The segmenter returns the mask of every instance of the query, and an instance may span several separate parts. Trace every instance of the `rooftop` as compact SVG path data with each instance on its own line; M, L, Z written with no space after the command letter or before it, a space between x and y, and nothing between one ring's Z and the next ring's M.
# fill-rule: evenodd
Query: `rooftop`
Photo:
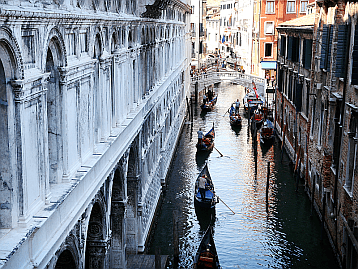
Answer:
M315 14L313 13L308 15L307 15L294 19L284 22L278 25L278 26L283 28L294 27L312 27L314 26Z

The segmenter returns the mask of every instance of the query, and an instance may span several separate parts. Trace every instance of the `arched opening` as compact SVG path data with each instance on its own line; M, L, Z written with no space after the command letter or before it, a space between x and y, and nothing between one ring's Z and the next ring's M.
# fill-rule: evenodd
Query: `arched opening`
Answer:
M47 87L47 112L48 134L48 147L49 169L49 179L50 183L58 183L62 178L62 160L61 121L61 112L62 103L60 89L60 77L58 69L58 66L60 66L59 59L59 52L58 47L54 39L50 41L49 47L47 51L46 62L46 72L50 73L50 75Z
M77 268L75 260L70 250L67 249L63 251L59 257L56 264L55 269L75 269Z
M106 252L105 232L104 215L102 210L98 202L93 205L87 231L86 249L85 256L85 269L102 269L106 268L105 260Z
M97 34L95 40L93 55L93 59L96 59L94 68L94 72L93 76L94 80L93 90L94 100L94 110L93 108L94 116L93 114L94 119L94 123L95 141L97 144L100 140L101 132L101 108L101 97L99 85L100 73L100 64L99 59L101 55L101 41L100 36L101 35Z
M2 186L0 189L0 201L1 205L0 212L0 228L12 228L13 224L17 221L17 211L19 207L17 199L16 201L17 189L12 189L18 185L13 182L15 178L12 172L10 159L15 159L16 155L13 148L11 146L10 140L15 138L10 134L14 134L14 119L10 116L14 110L13 94L12 93L13 90L9 82L12 79L16 79L17 72L15 56L9 44L4 41L0 41L0 147L1 151L0 158L0 185Z
M112 191L111 208L111 214L110 219L112 235L111 242L111 268L124 268L125 262L125 255L126 251L125 246L125 239L126 241L125 232L124 219L125 207L124 203L126 195L126 186L124 177L122 171L118 167L114 174Z
M6 82L7 78L6 71L8 72L13 68L11 68L9 59L6 46L0 43L0 147L1 151L0 158L0 180L1 186L6 186L6 182L10 182L11 186L11 180L10 159L9 136L8 109L9 105L8 98L8 92L9 90ZM0 203L4 205L8 205L7 207L1 208L0 215L0 228L11 228L12 224L11 209L9 209L15 205L12 205L12 193L10 188L0 188ZM8 204L10 201L10 205ZM6 67L5 69L4 64Z

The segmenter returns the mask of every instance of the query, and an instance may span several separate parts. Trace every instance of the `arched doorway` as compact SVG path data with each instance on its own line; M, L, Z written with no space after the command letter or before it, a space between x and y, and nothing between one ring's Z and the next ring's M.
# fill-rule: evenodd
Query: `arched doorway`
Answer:
M95 40L93 55L93 59L96 59L94 69L93 79L94 85L93 84L94 104L94 111L93 109L94 115L93 114L94 118L95 138L95 143L99 142L101 138L101 120L102 116L101 111L101 105L100 82L100 64L99 60L101 55L102 48L100 36L101 35L97 34Z
M62 98L60 86L60 75L58 69L61 65L61 55L56 38L53 38L49 44L46 57L46 72L50 73L47 88L47 112L48 134L48 147L49 169L49 179L50 183L57 183L61 181L63 172L63 166L62 161L63 157L62 146L63 143L61 138L62 134L61 128L62 122Z
M10 119L8 115L11 115L10 110L14 108L14 103L11 102L12 98L12 89L8 81L15 78L16 68L14 57L12 51L6 42L0 41L0 147L1 151L0 158L0 183L2 187L0 190L0 202L2 205L0 212L0 228L12 228L13 221L16 221L18 205L16 201L16 196L17 190L12 188L18 185L11 181L16 178L11 169L11 157L15 155L9 145L10 145L9 140L15 138L10 136L10 132L11 126L14 126L14 119Z
M77 269L77 266L74 258L70 250L67 249L63 251L59 257L56 264L55 269Z
M85 262L85 269L105 269L106 267L105 256L106 258L106 249L105 232L106 230L104 218L104 213L101 207L97 201L92 208L91 214L88 226L86 243Z
M111 242L111 268L125 268L125 253L126 255L125 242L126 239L125 234L125 226L124 217L125 209L126 187L125 180L122 171L118 168L117 168L114 175L113 182L112 192L111 207L111 214L110 218L112 235Z

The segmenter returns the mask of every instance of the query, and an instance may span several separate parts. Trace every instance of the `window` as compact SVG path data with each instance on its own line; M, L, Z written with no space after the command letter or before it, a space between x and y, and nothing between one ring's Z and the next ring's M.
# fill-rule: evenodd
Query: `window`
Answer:
M301 13L305 13L307 10L308 1L301 1L301 6L300 11Z
M265 43L264 45L265 47L265 51L264 49L265 53L265 57L273 57L272 52L273 47L273 43Z
M345 187L347 191L351 193L353 192L354 178L356 177L357 169L357 151L358 153L357 142L358 138L357 133L358 126L357 125L357 119L351 113L350 128L348 135L349 142L348 143L348 154L346 170L346 174Z
M287 13L295 13L295 1L287 1Z
M274 33L274 22L265 22L265 24L264 31L266 35L273 35Z
M266 14L274 14L275 12L275 1L267 1L266 4Z

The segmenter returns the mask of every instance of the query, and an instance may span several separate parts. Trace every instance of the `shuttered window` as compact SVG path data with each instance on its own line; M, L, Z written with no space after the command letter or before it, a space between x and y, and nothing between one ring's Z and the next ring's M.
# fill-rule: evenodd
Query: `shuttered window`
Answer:
M321 69L325 69L328 71L330 66L329 65L331 50L331 44L333 32L333 27L330 26L332 25L324 25L323 28L322 36L321 51L321 56L320 67Z
M299 60L299 38L297 37L293 37L292 40L292 61L294 62L298 62Z
M346 52L348 48L347 46L348 42L348 25L338 25L338 35L337 50L336 65L335 76L338 77L342 78L345 76L346 60Z
M303 56L302 54L303 67L306 69L310 69L311 67L312 49L312 40L310 39L305 39L303 43Z
M358 25L356 25L355 28L354 39L354 43L352 57L352 85L358 85Z
M280 51L280 55L284 57L286 54L286 36L281 36L281 40Z
M288 60L292 60L292 51L293 37L289 36L288 39L288 43L287 54L287 58Z

